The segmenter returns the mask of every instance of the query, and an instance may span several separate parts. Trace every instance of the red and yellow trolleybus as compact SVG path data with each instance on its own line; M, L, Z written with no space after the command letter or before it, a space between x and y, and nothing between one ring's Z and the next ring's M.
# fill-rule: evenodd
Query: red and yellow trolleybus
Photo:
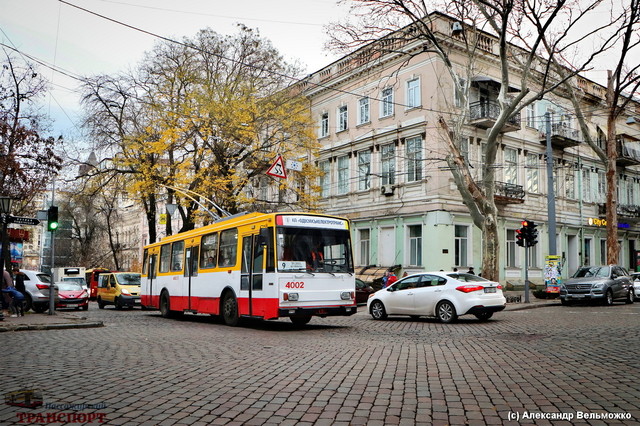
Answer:
M355 297L355 281L348 219L305 213L247 213L224 218L204 227L167 237L159 242L145 246L142 275L141 304L146 307L159 309L164 318L180 313L202 313L222 316L227 325L236 325L240 317L262 318L267 320L288 317L294 324L305 324L314 316L351 315L357 312Z

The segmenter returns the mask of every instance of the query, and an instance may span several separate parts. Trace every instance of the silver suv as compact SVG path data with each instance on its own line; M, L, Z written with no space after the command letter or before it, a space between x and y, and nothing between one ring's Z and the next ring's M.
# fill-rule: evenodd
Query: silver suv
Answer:
M49 288L51 281L50 275L41 272L26 270L20 270L24 275L24 282L26 291L25 310L33 309L34 312L39 313L45 312L49 307Z
M628 303L633 303L635 299L633 288L633 280L626 270L622 267L617 265L609 265L605 266L584 266L579 268L571 278L562 283L560 290L560 301L564 305L579 301L600 301L605 305L610 305L616 300L624 300Z

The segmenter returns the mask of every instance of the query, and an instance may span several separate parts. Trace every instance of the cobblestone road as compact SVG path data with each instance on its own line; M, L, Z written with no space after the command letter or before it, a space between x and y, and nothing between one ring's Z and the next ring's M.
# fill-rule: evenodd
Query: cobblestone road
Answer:
M634 305L553 307L498 313L487 323L464 317L454 324L442 325L433 320L400 318L377 322L362 311L352 317L315 319L305 328L296 328L287 321L247 322L242 327L228 328L210 316L188 316L178 320L163 319L155 311L99 309L92 304L87 317L104 321L104 328L1 333L3 371L0 387L2 394L24 388L41 389L45 405L35 410L0 404L0 424L74 423L90 420L94 423L166 425L175 424L314 424L318 425L449 424L563 424L556 418L564 416L566 424L640 424L640 302Z

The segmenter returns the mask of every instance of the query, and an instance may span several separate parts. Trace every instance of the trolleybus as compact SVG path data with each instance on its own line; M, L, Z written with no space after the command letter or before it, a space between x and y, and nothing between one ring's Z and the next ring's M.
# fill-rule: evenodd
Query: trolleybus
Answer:
M143 262L141 300L143 307L159 309L163 318L183 313L202 313L221 316L227 325L234 326L242 316L268 320L287 317L295 324L307 324L313 316L351 315L356 313L355 281L348 220L343 218L305 213L245 213L221 219L209 225L167 237L156 243L145 246Z

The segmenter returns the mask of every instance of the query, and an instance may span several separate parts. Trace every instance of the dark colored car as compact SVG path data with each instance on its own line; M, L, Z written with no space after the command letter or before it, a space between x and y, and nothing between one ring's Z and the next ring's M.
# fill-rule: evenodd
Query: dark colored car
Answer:
M360 303L366 304L370 294L374 293L374 289L369 285L360 279L356 278L356 304L362 304Z
M562 304L566 305L573 302L598 301L605 305L610 305L616 300L623 300L627 303L633 303L635 299L633 288L633 279L623 267L616 265L609 265L605 266L584 266L579 268L572 277L564 282L560 288L560 299Z

